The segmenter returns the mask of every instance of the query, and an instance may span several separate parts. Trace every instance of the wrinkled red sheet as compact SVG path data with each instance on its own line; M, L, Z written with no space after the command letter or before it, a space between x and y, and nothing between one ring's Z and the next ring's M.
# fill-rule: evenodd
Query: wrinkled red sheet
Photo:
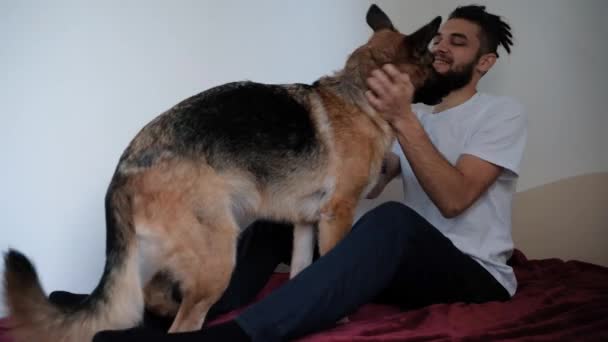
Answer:
M338 325L332 329L307 336L297 341L302 342L361 341L585 341L608 341L608 268L576 261L565 262L558 259L529 260L517 250L510 262L514 268L519 282L518 293L509 302L494 302L482 304L439 304L403 313L391 306L370 304L364 306L355 313L349 316L350 322ZM287 280L287 274L275 274L257 298L262 298ZM209 323L216 324L231 318L242 310L236 310ZM5 331L0 320L0 342L10 342Z

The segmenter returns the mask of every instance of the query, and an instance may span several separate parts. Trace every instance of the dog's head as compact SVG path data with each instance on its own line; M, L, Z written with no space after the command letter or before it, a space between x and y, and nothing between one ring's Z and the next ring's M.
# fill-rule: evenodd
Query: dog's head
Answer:
M405 35L397 31L388 16L377 5L372 5L367 12L367 22L374 32L368 42L352 53L347 62L346 69L360 74L363 79L369 77L372 71L389 63L394 64L400 71L408 73L413 84L416 89L413 102L420 102L431 105L439 103L443 97L447 95L447 92L442 92L431 86L437 78L437 74L432 65L433 57L428 48L431 41L437 33L441 22L441 17L437 17L429 23L410 35Z

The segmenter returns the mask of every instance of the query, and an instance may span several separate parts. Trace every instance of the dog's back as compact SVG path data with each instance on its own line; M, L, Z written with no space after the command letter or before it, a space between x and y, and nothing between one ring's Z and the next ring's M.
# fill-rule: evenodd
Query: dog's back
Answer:
M119 167L126 171L131 168L149 167L163 158L171 157L188 158L206 163L219 171L235 168L250 171L252 176L259 182L275 181L285 176L286 169L284 165L294 162L309 165L311 169L317 166L321 146L315 125L309 113L310 107L305 96L310 92L310 86L302 85L283 86L279 85L268 85L250 82L238 82L215 87L185 100L153 121L138 134L124 154ZM300 98L293 97L296 92Z

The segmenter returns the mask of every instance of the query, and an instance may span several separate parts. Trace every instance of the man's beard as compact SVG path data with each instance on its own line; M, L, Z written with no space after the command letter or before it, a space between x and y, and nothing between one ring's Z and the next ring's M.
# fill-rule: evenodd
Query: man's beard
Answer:
M470 63L463 66L458 70L450 70L444 74L439 73L432 67L432 74L423 85L423 86L416 89L413 100L413 103L422 103L428 105L435 105L440 103L444 97L454 90L460 89L467 85L472 79L475 66L477 64L477 60L475 60Z

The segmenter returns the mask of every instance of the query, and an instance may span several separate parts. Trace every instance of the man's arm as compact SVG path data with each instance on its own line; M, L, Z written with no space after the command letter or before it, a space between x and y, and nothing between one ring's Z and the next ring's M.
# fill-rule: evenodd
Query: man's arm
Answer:
M465 154L460 157L455 166L451 165L439 152L434 146L411 108L411 102L414 92L414 88L407 74L399 72L393 65L385 65L382 70L375 70L368 82L371 90L366 93L369 102L378 111L383 114L385 118L392 126L398 138L400 144L420 184L445 218L455 217L470 207L500 175L502 168L477 157Z
M396 177L401 173L400 161L398 156L392 152L388 152L384 158L383 163L383 167L377 183L374 187L366 196L367 199L373 199L378 197L382 192L387 185Z
M451 218L459 215L472 205L500 175L502 168L472 155L462 154L454 167L439 152L432 143L415 115L410 113L394 127L399 141L406 156L419 183L444 217Z

